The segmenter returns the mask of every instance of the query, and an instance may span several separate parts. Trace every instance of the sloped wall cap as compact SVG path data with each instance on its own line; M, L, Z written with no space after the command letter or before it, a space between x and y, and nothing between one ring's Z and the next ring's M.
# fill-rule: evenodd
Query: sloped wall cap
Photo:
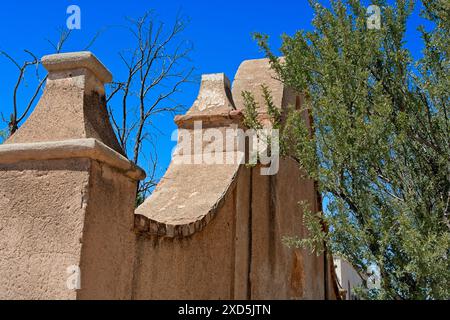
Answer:
M138 233L151 236L174 238L188 237L202 230L216 215L225 202L226 197L232 194L241 167L240 163L232 164L213 164L209 165L183 164L172 162L163 178L151 196L136 210L135 221L135 229ZM235 109L230 88L230 82L224 73L203 75L199 94L191 109L183 116L176 117L175 121L180 128L184 127L188 128L195 121L202 121L215 128L225 128L234 123L239 123L243 118L242 112Z
M216 73L214 74L203 74L202 77L202 82L206 82L215 81L220 83L221 84L223 83L226 89L227 88L231 88L231 83L228 77L223 73Z
M33 143L5 144L0 146L0 164L11 164L26 161L36 161L55 160L81 158L86 158L98 161L106 164L116 169L124 174L128 177L134 180L143 180L145 177L145 172L140 168L123 156L96 139L82 139L62 141Z
M136 210L135 221L135 230L143 235L171 238L179 238L188 237L203 230L216 216L219 210L224 205L227 198L235 188L240 170L245 166L235 165L176 165L172 164L165 176L152 195Z
M93 72L102 83L107 83L111 82L113 78L111 73L97 58L93 53L86 51L82 52L77 52L57 54L50 55L44 56L41 60L41 62L46 69L50 72L54 72L85 68Z

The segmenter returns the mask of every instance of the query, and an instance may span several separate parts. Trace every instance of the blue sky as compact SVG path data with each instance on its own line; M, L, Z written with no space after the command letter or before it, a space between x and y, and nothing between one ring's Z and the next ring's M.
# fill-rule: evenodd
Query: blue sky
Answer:
M78 51L84 48L98 30L105 30L90 49L118 78L125 72L118 58L118 52L131 46L130 38L122 27L126 17L138 17L148 10L154 10L160 20L170 25L179 11L191 20L182 38L192 42L194 48L191 57L197 74L224 72L232 80L239 65L243 60L263 57L262 54L251 38L251 33L257 31L270 35L273 48L280 48L280 35L284 33L293 34L299 29L311 29L312 12L306 0L257 1L253 0L166 1L140 0L117 1L57 0L44 0L40 1L3 1L0 5L0 49L20 59L24 57L23 49L28 49L40 56L53 52L46 39L56 39L58 35L58 28L65 26L67 17L66 10L69 5L76 4L82 9L82 29L74 32L64 51ZM170 154L174 144L171 140L171 134L175 127L171 116L158 119L157 125L163 133L158 136L157 143L159 158L158 176L162 174L170 161ZM0 56L0 111L6 115L11 112L11 94L16 74L13 66ZM407 37L408 45L416 57L419 56L420 48L417 35L414 31L420 22L416 15L410 22L411 30ZM182 95L178 96L179 101L189 107L195 100L198 90L198 84L186 86ZM0 128L5 127L5 123L0 123Z

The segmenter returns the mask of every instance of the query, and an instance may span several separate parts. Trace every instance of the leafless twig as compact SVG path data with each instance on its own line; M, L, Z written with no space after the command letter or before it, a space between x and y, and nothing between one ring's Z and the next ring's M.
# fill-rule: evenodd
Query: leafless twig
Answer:
M166 28L163 23L155 21L155 17L151 13L147 13L142 17L136 20L128 19L130 25L128 29L135 40L135 48L118 54L127 71L124 81L113 83L107 101L112 123L122 147L135 164L139 163L143 155L145 141L150 140L151 134L152 121L155 116L162 113L174 113L180 110L183 106L175 101L175 97L183 85L190 82L194 69L186 66L192 48L187 42L178 43L177 37L186 29L186 21L178 15L171 28ZM140 195L147 195L156 184L155 175L157 164L157 158L154 152L154 145L150 144L152 150L144 152L151 154L152 160L147 169L148 179L141 183L138 191Z
M34 105L43 86L47 79L47 75L41 79L39 74L40 60L34 53L29 50L23 50L30 58L30 59L20 62L5 51L0 51L0 54L10 61L17 69L18 73L12 96L12 112L8 121L8 135L10 136L17 131L22 121L24 121L30 111ZM27 103L25 108L22 110L19 105L19 99L20 89L24 82L27 71L31 67L35 67L35 75L38 83ZM48 40L47 40L54 49L56 53L59 53L70 36L70 31L62 30L59 39L56 44ZM3 114L1 118L5 121Z

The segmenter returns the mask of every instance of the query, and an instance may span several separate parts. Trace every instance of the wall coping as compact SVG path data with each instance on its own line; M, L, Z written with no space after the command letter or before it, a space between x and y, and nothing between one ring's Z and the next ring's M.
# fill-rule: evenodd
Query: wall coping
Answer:
M93 138L81 139L63 141L47 142L28 143L6 144L0 145L0 164L10 164L27 161L35 161L56 160L80 158L86 158L104 163L118 170L128 177L137 181L145 179L146 175L144 171L129 160L103 143Z
M147 202L138 207L135 213L135 231L141 235L150 237L154 236L164 238L188 238L199 232L203 231L206 226L215 218L220 210L225 204L237 186L238 176L247 168L243 165L239 165L234 168L233 172L228 181L223 181L223 188L220 195L212 204L208 211L199 211L196 216L189 216L183 217L185 221L181 223L176 222L180 217L175 218L174 221L169 222L172 217L166 217L163 222L160 217L154 217L156 213L155 210L149 210L146 207L149 201L153 201L151 196ZM214 179L214 172L218 168L210 165L211 179ZM178 177L178 179L183 179L183 177Z
M219 126L224 126L227 124L235 124L242 125L244 117L244 115L241 110L234 110L215 114L193 114L179 115L175 116L174 121L179 128L192 127L196 121L200 121L204 124L219 124Z
M97 58L94 54L88 51L83 51L81 52L77 52L56 54L48 55L44 56L41 60L42 65L50 72L54 72L63 71L73 70L83 68L87 69L94 73L97 77L102 83L109 83L112 81L113 77L111 73Z

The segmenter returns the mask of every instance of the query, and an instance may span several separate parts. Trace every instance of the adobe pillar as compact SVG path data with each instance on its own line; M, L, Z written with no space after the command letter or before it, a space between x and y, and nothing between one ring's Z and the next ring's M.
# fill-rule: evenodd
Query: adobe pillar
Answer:
M89 52L49 55L42 59L43 65L49 72L46 88L40 101L28 120L5 144L0 146L0 299L130 299L134 258L135 237L133 232L136 183L145 176L144 172L125 158L109 122L105 102L104 84L111 81L112 77L109 71Z

